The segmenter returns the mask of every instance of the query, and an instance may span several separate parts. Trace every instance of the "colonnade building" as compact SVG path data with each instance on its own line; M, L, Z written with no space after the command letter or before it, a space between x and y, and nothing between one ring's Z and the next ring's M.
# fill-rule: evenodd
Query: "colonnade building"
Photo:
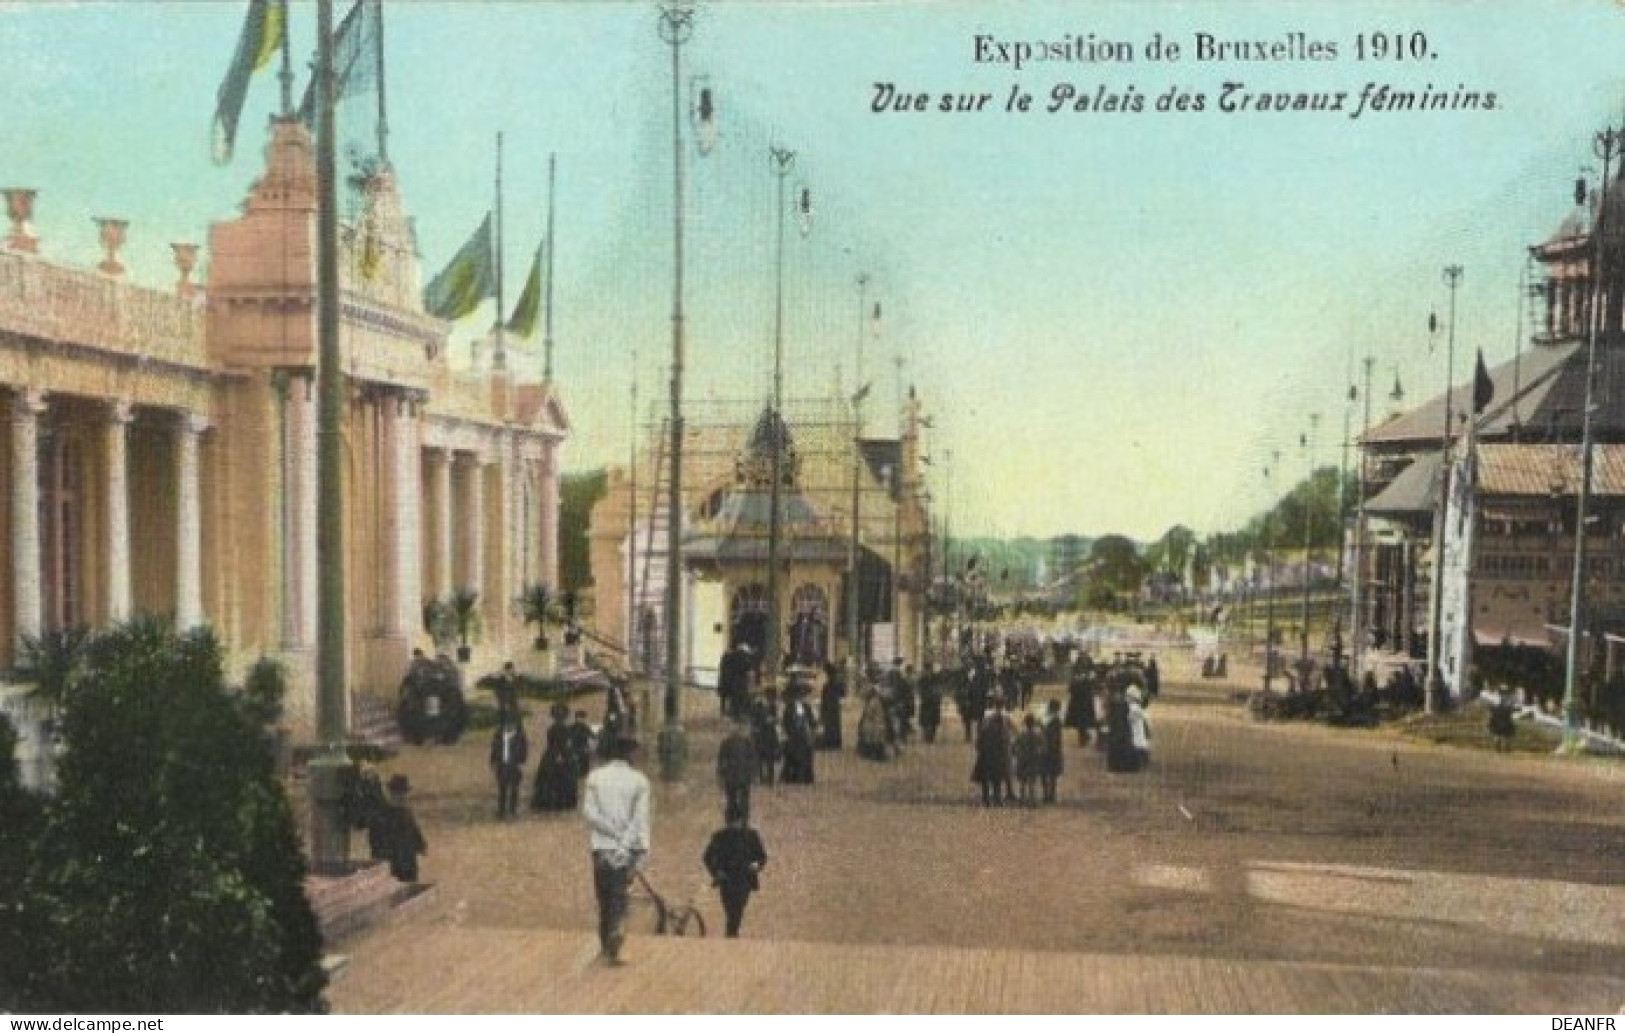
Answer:
M10 230L0 254L0 490L0 670L9 709L19 712L21 641L58 629L104 626L136 615L165 615L183 629L207 624L220 636L238 673L262 654L284 660L292 678L287 717L297 736L313 724L317 562L315 173L312 139L296 120L273 121L263 169L236 217L212 224L207 247L172 243L179 281L163 290L128 282L119 250L141 232L113 219L98 220L104 254L93 270L56 261L33 233L34 190L6 190ZM518 353L495 352L483 366L452 367L448 324L424 313L415 240L390 168L367 182L362 214L341 232L341 337L347 396L343 425L348 684L353 692L393 693L415 647L432 647L424 622L425 602L463 588L479 593L476 662L493 662L524 639L513 601L529 583L556 584L560 451L570 425L553 383L517 375Z

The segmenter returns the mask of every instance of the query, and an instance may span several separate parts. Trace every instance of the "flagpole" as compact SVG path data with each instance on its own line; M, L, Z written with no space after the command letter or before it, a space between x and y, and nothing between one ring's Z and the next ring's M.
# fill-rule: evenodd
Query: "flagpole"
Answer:
M504 295L502 155L503 149L503 133L499 131L496 138L495 201L495 246L496 296L495 340L492 367L494 371L506 370L504 313L505 309Z
M281 68L279 72L281 95L281 117L285 120L292 116L292 92L293 74L291 58L291 34L288 15L289 7L287 0L282 0L282 25Z
M384 38L383 0L375 0L374 9L377 21L376 28L376 45L375 49L377 89L377 140L380 162L385 166L389 164L387 147L388 127L386 106Z
M544 380L551 381L553 377L553 271L555 220L555 167L556 155L549 154L549 178L547 231L545 243L547 260L545 289Z

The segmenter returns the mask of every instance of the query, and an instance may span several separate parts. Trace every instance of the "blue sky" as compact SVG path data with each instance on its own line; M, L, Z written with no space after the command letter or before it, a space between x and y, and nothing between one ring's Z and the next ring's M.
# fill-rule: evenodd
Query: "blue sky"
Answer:
M953 453L955 528L969 533L1158 533L1178 521L1204 532L1237 526L1268 498L1261 470L1277 448L1288 477L1308 470L1298 437L1321 412L1315 459L1338 461L1350 374L1364 355L1375 358L1378 415L1397 372L1414 404L1444 383L1444 348L1428 351L1427 312L1446 309L1441 267L1459 263L1457 379L1468 374L1476 347L1493 363L1514 354L1524 250L1561 222L1593 132L1625 112L1625 9L1616 3L913 3L702 4L683 70L716 91L722 136L711 156L688 161L690 398L767 396L770 378L775 194L766 151L775 143L799 152L789 186L812 191L814 229L787 238L786 331L791 395L851 389L858 322L855 274L868 271L885 316L865 355L877 398L894 398L894 354L934 415L927 450ZM644 3L388 2L390 152L418 227L427 280L490 206L494 134L505 132L510 297L543 229L548 153L558 154L557 371L577 427L568 464L580 469L625 456L634 359L644 401L664 397L671 281L670 53L656 35L657 8ZM90 3L0 1L0 94L8 97L0 180L42 190L36 222L50 258L92 265L96 214L130 218L128 257L138 281L168 282L167 242L205 239L209 221L231 217L253 177L277 86L268 75L253 84L234 162L216 168L207 150L214 99L245 10L244 0ZM877 81L908 91L993 93L995 110L1013 85L1043 98L1057 82L1155 97L1170 87L1208 95L1203 113L873 113ZM1343 115L1215 112L1211 105L1226 80L1259 90L1360 92L1366 82L1495 92L1497 110ZM1338 45L1335 62L1150 63L1139 50L1155 32L1189 47L1195 33L1273 43L1296 31ZM972 61L977 33L1015 40L1091 34L1135 46L1134 63L1007 66ZM1425 33L1432 59L1360 63L1352 53L1357 32ZM315 5L294 4L296 65L309 53Z

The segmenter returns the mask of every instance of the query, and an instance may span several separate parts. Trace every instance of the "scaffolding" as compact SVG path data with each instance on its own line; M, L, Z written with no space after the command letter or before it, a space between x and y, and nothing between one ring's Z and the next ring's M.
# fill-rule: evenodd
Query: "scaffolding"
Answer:
M666 498L670 485L668 423L652 410L638 426L639 439L650 446L640 450L635 478L639 493L630 506L628 534L635 537L636 549L624 549L623 575L633 578L623 627L635 663L654 675L664 667ZM821 537L851 536L852 477L857 455L859 426L853 405L839 397L788 398L782 410L796 464L795 489L809 501L816 515L814 534ZM720 499L741 480L741 465L749 449L751 436L767 402L750 398L714 399L690 400L684 404L683 512L712 516ZM865 549L883 557L891 556L901 534L904 543L914 537L901 532L895 493L866 462L860 475L863 495L859 538ZM918 472L904 471L905 495L923 509ZM782 563L795 563L796 527L785 525ZM888 614L896 616L895 602L887 595ZM899 442L896 454L901 464L903 451ZM636 569L627 570L635 553Z

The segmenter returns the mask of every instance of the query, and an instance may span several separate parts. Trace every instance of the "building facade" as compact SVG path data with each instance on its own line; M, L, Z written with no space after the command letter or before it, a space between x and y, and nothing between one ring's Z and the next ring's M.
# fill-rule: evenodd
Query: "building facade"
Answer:
M1588 612L1582 617L1596 642L1625 628L1625 480L1618 465L1625 460L1625 187L1616 179L1602 196L1568 214L1550 239L1529 248L1531 325L1515 359L1487 370L1489 401L1479 410L1471 381L1370 429L1361 440L1367 522L1358 623L1374 646L1417 658L1425 655L1434 612L1434 584L1438 586L1442 672L1453 694L1466 692L1473 648L1505 642L1563 647L1569 629L1588 345L1596 333L1594 440L1598 443L1586 529ZM1447 454L1451 488L1447 505L1441 505Z
M932 544L920 446L921 405L911 391L904 405L899 438L864 437L852 408L836 401L809 400L786 407L786 420L742 404L697 405L687 418L683 479L683 659L686 678L713 685L719 656L732 641L748 642L761 656L769 629L767 588L772 449L776 440L782 450L780 575L777 579L780 647L785 660L811 665L828 659L843 662L852 652L848 615L852 571L857 570L860 653L866 661L918 663L925 650L926 593L932 561ZM660 671L665 663L667 449L664 426L653 428L630 476L626 467L609 470L607 493L592 510L589 533L596 633L603 639L628 644L631 663L641 670ZM853 549L854 500L858 533Z
M171 244L180 276L174 288L159 290L128 283L119 255L127 229L121 222L101 220L105 259L91 272L46 259L30 228L34 192L6 191L11 230L0 256L0 387L8 414L0 426L0 489L8 500L0 522L0 670L16 671L22 640L58 629L102 626L140 614L169 616L181 629L208 624L219 634L238 670L263 654L284 661L292 677L287 712L296 735L312 730L316 615L316 188L312 140L297 120L273 121L263 171L247 193L240 216L212 224L207 245ZM422 310L416 247L392 172L386 167L367 182L363 214L343 229L341 345L348 392L343 429L348 684L353 692L392 694L415 647L433 647L424 622L425 601L461 588L478 592L481 626L476 661L493 661L525 640L512 601L529 583L556 584L560 451L570 425L553 383L520 381L499 351L484 368L453 369L446 324ZM200 285L191 278L204 261L208 272Z

